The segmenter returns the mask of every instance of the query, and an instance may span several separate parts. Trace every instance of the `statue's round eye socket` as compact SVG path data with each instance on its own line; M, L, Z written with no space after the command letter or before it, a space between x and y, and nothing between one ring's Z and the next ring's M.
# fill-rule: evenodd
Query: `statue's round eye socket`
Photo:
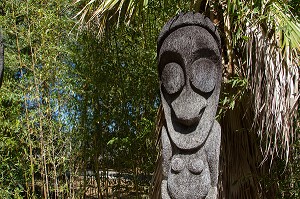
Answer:
M178 64L174 62L173 62L166 64L162 72L161 77L162 83L168 94L173 94L177 92L183 87L184 83L184 73L182 67Z
M204 92L206 93L210 92L214 89L217 76L216 66L215 63L208 59L202 58L200 58L192 64L191 71L190 79L192 84L195 88L201 90L199 91Z

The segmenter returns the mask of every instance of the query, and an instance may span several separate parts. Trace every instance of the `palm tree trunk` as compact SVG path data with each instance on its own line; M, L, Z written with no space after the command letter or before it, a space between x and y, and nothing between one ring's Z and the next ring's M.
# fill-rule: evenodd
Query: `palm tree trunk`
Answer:
M254 114L249 100L246 93L240 102L238 102L233 110L228 110L220 120L222 132L219 181L219 199L245 199L249 198L254 199L262 198L271 199L276 198L276 185L274 184L267 185L263 180L266 178L271 178L270 166L267 162L262 165L260 163L264 160L259 146L260 140L259 136L253 128L253 116Z

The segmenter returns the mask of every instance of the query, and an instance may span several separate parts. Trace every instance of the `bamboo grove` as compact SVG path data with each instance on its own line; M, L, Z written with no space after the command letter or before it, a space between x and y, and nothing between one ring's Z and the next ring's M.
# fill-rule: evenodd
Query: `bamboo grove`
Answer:
M299 129L299 62L300 30L299 19L300 7L296 0L288 1L244 1L240 0L228 1L183 1L81 0L74 1L68 0L5 0L0 2L0 39L4 44L4 75L0 93L0 198L155 198L159 196L159 140L159 124L163 119L161 114L156 63L156 39L163 24L173 16L182 11L194 10L204 13L211 18L218 27L222 38L224 77L218 115L218 119L223 127L220 178L220 198L298 198L300 194Z

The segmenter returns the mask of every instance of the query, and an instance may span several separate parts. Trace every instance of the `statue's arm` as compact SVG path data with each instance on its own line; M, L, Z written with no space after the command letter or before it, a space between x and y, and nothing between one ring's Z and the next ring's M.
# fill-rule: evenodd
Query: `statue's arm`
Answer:
M161 134L162 153L162 162L163 172L163 176L165 179L168 175L170 167L170 163L172 155L172 149L170 140L167 132L165 127L163 126Z
M220 146L221 140L221 129L219 124L216 120L215 122L210 135L207 141L206 149L209 167L210 171L211 183L211 188L206 198L207 199L217 198L218 191L217 188L218 183L219 165Z
M162 155L162 170L163 178L161 188L161 194L163 199L167 199L170 198L167 189L167 178L170 168L170 163L172 155L172 149L170 140L167 132L165 127L163 126L161 134Z

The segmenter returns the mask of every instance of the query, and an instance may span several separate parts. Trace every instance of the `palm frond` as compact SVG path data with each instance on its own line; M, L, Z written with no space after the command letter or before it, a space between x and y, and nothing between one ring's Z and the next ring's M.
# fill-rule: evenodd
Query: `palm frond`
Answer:
M75 16L75 18L79 17L79 24L78 22L80 28L88 28L93 22L99 30L99 34L103 32L106 26L114 24L119 24L121 20L128 24L137 16L140 14L143 9L147 8L148 4L148 0L104 0L100 1L90 0L85 5ZM73 4L85 3L85 0L76 0Z
M300 47L300 28L299 19L297 22L297 19L290 11L288 7L284 4L279 5L279 2L275 2L270 5L270 14L272 14L270 17L274 19L275 25L275 29L276 27L278 33L282 35L280 39L281 48L283 49L287 47L288 46L298 51L299 53Z
M293 139L294 131L294 125L293 121L295 117L294 109L297 105L297 99L299 95L298 87L299 81L299 65L300 29L299 21L296 21L292 14L284 4L279 4L279 1L273 1L263 6L265 8L263 17L255 19L255 23L247 27L245 34L250 39L246 42L247 64L248 77L251 83L250 87L253 92L254 100L255 121L257 125L258 133L262 138L262 149L266 157L270 155L272 157L280 155L288 160L290 145Z

